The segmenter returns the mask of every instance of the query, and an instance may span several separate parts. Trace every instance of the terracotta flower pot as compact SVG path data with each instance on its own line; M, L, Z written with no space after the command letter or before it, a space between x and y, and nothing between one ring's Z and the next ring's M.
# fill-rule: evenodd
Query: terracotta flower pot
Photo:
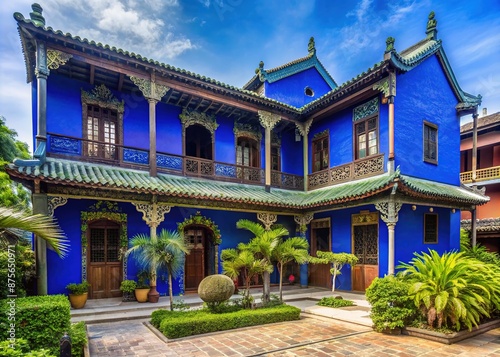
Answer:
M150 289L151 288L136 288L135 291L136 300L141 303L149 301L148 300L148 293Z
M77 309L83 308L85 305L88 297L88 293L85 293L77 295L73 294L69 294L69 298L70 302L72 308Z

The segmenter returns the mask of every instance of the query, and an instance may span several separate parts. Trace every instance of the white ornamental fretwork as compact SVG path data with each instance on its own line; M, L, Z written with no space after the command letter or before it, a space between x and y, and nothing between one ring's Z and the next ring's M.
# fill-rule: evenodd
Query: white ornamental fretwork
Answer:
M307 213L303 215L298 215L294 216L294 219L295 223L301 226L307 225L312 221L313 217L313 213Z
M154 79L154 75L152 80L140 78L132 76L129 76L131 80L141 91L145 98L154 100L155 101L160 101L163 96L167 93L170 88L167 86L159 84L158 85Z
M273 214L261 212L262 213L257 213L257 219L263 223L266 230L270 230L271 226L277 221L277 215L275 214Z
M65 205L68 201L69 200L65 197L59 196L49 196L48 199L48 214L51 216L53 216L56 208Z
M308 135L310 128L312 124L313 119L312 118L303 123L296 123L296 126L301 136L304 137Z
M131 202L136 208L137 211L143 214L142 220L143 219L149 227L157 227L164 219L164 215L170 212L172 206L154 203L137 203Z
M398 220L398 213L402 206L402 203L391 201L376 203L375 205L376 209L381 213L381 219L388 225L395 225Z
M68 54L57 50L49 49L47 51L47 67L50 69L54 70L58 68L62 65L65 65L69 59L73 57L71 54Z
M282 119L279 115L264 111L258 111L259 120L261 124L264 128L272 130L277 123Z

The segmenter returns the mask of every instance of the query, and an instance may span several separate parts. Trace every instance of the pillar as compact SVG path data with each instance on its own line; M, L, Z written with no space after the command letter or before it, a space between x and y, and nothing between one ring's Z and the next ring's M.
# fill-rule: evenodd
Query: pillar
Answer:
M401 203L395 202L394 198L391 196L387 201L374 204L376 208L381 214L382 220L386 223L388 231L388 268L387 275L394 275L395 269L394 270L395 262L395 227L398 220L398 213L402 205Z
M46 241L35 235L35 258L36 264L37 286L37 295L48 295L47 264L47 252ZM35 183L35 190L32 196L33 210L33 215L37 214L48 215L48 199L46 194L40 192L40 182Z
M475 247L477 244L477 226L476 228L477 222L477 212L476 208L475 208L471 210L471 243L472 247Z
M303 167L304 187L304 191L308 191L308 176L309 172L308 167L308 135L313 119L311 118L303 123L296 123L296 126L300 134L303 138Z
M477 106L473 115L473 138L472 159L472 182L476 182L477 175L476 170L477 172L477 120L478 116L477 111Z
M299 235L307 240L307 225L312 221L313 217L313 213L308 213L303 215L298 216L294 216L294 220L299 227ZM306 263L300 266L300 287L308 288L308 264Z
M274 127L281 119L279 115L264 111L258 111L259 120L261 124L265 129L265 181L266 189L269 189L271 185L271 131Z
M153 71L150 75L150 79L147 79L130 76L131 81L139 88L144 96L148 100L149 106L149 139L150 143L149 154L149 162L150 176L157 177L156 144L156 105L167 92L171 88L156 83L155 73Z

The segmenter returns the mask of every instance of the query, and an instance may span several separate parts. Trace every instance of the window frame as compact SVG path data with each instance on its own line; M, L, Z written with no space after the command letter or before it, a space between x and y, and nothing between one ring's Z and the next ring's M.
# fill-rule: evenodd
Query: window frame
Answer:
M435 124L425 120L423 122L422 142L423 148L422 155L423 153L423 161L429 163L438 165L438 136L439 134L438 125ZM436 138L434 143L435 147L435 159L430 158L429 151L429 146L430 140L426 139L427 128L432 129L430 130L435 130L435 138Z
M329 131L324 132L326 133L321 133L313 138L311 145L312 145L312 168L311 166L312 173L319 172L330 168L330 140ZM325 150L323 147L320 151L320 166L317 170L315 166L316 159L316 155L319 153L316 149L318 141L322 141L326 140L327 142L326 154L327 152L326 168L325 163L324 154Z
M91 141L86 141L84 147L83 156L91 158L115 161L118 160L119 144L120 140L119 125L119 113L116 109L103 107L95 104L84 104L86 107L85 111L86 113L86 121L84 118L84 138ZM106 135L106 122L114 123L114 142L107 141L108 137ZM106 146L114 146L114 151L112 157L107 157L106 152ZM90 155L89 150L92 146L97 148L97 155ZM94 137L95 125L95 120L97 120L97 139ZM92 128L89 128L89 120L92 119ZM106 111L112 112L108 114L104 113ZM94 114L98 111L98 115ZM88 133L90 129L92 133ZM107 134L111 134L110 130ZM112 128L110 124L109 129ZM91 139L89 134L93 137Z
M240 166L256 168L260 168L260 141L259 141L252 137L243 135L241 135L236 138L236 142L235 163ZM240 143L248 143L249 151L249 163L247 166L244 162L244 156L241 157L242 160L241 163L238 163L238 147L241 147ZM242 155L243 155L243 150L241 151Z
M353 136L353 151L354 161L359 160L365 159L380 154L380 149L379 116L377 111L377 113L358 120L353 122L352 130ZM367 125L368 121L374 119L375 119L376 148L376 152L372 154L369 153L369 139L368 135L370 131L368 131ZM365 141L365 146L366 154L364 157L360 157L359 152L358 140L358 136L356 130L357 126L364 123L365 129L364 135L366 140Z
M271 170L281 172L281 146L276 144L272 144L271 147ZM278 163L277 164L277 168L274 168L273 165L274 162Z
M438 238L439 236L439 217L437 213L424 213L423 232L423 243L426 244L438 244L439 240ZM430 240L427 236L427 223L428 225L427 217L431 217L429 216L435 217L435 228L434 226L435 233L435 238Z

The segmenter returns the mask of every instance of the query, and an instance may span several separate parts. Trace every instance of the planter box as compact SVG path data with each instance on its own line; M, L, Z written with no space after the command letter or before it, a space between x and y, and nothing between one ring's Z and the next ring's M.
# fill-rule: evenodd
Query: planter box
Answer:
M429 330L412 327L405 327L402 332L402 333L406 335L413 336L430 340L446 344L452 344L466 339L483 333L496 328L500 326L500 319L497 319L474 327L471 331L467 330L457 332L449 334L442 333L436 332Z

